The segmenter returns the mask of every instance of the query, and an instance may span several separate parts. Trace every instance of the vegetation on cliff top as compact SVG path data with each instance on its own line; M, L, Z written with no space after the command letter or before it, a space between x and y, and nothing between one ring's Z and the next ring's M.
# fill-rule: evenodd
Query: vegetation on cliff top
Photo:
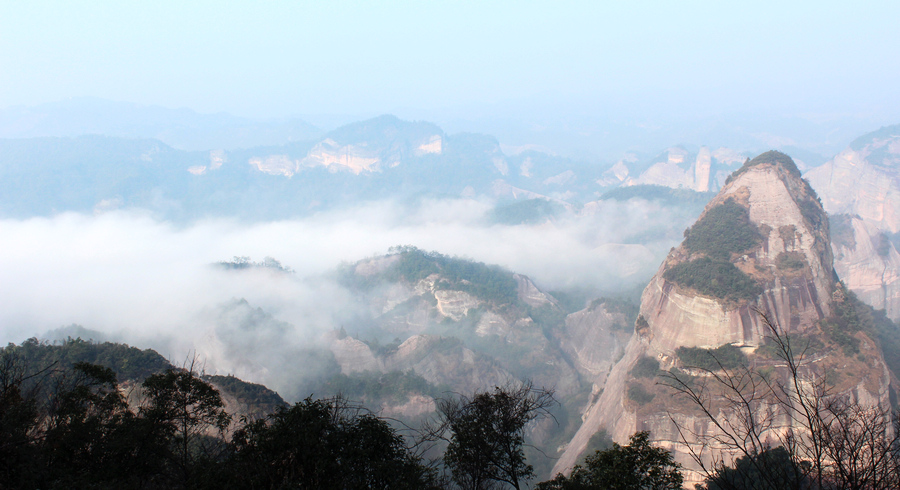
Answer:
M801 174L791 157L778 151L771 150L763 153L752 159L748 159L741 167L730 175L726 180L726 184L730 183L733 179L742 174L751 168L763 164L779 164L793 176L800 178Z
M726 344L714 349L707 349L696 347L687 347L683 346L676 349L676 354L684 367L691 368L698 368L703 370L712 372L724 369L734 369L746 365L747 358L739 348L731 344Z
M755 247L761 243L762 237L756 225L750 219L748 209L739 204L732 198L728 198L722 203L709 209L704 216L684 232L684 247L691 252L701 252L710 257L723 260L731 259L731 253L739 253Z
M153 374L172 367L164 357L152 349L140 349L123 344L108 342L100 343L70 338L58 344L50 344L31 338L19 345L9 344L5 350L23 358L31 365L52 366L62 369L68 369L78 363L88 363L112 369L119 381L130 380L140 381Z
M702 257L693 261L680 263L666 270L662 276L666 279L682 286L696 290L701 294L729 301L752 300L759 296L762 292L762 288L749 276L743 272L730 262L721 260L714 260L707 257Z
M481 299L499 304L518 304L518 283L511 272L501 267L444 255L436 252L427 252L411 246L391 247L390 254L398 257L397 261L380 274L365 277L355 273L352 267L345 268L341 277L346 284L363 289L372 287L381 281L397 282L405 281L413 284L435 273L440 274L441 280L435 285L437 289L442 289L463 291Z

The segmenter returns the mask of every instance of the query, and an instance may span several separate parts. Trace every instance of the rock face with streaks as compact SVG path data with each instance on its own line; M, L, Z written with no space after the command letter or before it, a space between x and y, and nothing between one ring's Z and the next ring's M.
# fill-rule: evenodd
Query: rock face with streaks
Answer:
M833 242L835 258L835 267L845 284L865 301L877 309L885 309L889 317L895 320L900 319L900 267L895 243L890 239L900 233L900 125L886 127L858 138L845 150L823 165L810 170L805 176L820 195L825 208L837 226Z
M859 298L876 309L884 309L889 318L900 319L900 255L886 233L857 216L838 214L830 217L835 270L848 288L857 294Z
M687 401L676 397L671 388L634 372L635 365L658 364L660 370L679 369L702 377L685 364L683 348L713 349L728 345L738 348L750 362L771 362L765 349L767 331L755 309L759 309L790 335L813 337L822 342L819 354L808 367L818 373L840 366L845 375L835 388L837 393L850 393L863 403L888 404L889 375L877 344L861 332L851 332L859 355L847 356L825 325L850 304L834 273L828 221L814 191L802 178L792 159L778 152L767 152L748 162L728 178L718 195L710 202L697 222L685 232L685 242L672 250L643 293L634 335L605 381L602 395L583 412L583 424L568 445L553 471L567 471L578 462L592 435L604 428L616 442L624 443L635 431L649 430L653 443L669 449L685 468L688 482L700 481L690 451L702 447L702 436L716 433L712 424ZM689 427L687 439L682 439L678 427ZM711 456L731 457L708 447ZM761 414L770 407L763 403L759 408ZM775 376L784 375L775 367Z
M879 229L892 233L900 232L900 147L900 125L886 127L857 139L845 150L823 165L810 170L805 177L820 195L826 211L830 214L846 214L860 217L863 221L873 224Z

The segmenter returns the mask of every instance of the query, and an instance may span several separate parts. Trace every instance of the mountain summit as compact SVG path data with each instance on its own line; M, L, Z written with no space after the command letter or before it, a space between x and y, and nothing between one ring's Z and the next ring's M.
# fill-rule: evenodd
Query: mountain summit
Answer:
M682 244L671 251L643 293L635 331L622 358L611 371L600 398L585 411L583 424L566 449L553 471L567 471L576 463L593 435L604 428L615 441L623 442L636 431L649 430L654 443L669 449L686 468L688 479L700 479L690 453L700 448L701 440L682 440L683 435L715 434L715 428L691 403L672 396L672 389L659 381L661 372L687 373L700 383L707 374L693 369L698 357L714 351L717 357L745 365L774 366L774 377L784 374L767 345L768 331L758 312L765 314L788 336L806 339L814 352L805 365L815 374L839 368L844 374L834 387L834 393L847 393L870 404L888 404L889 374L873 336L848 318L856 302L839 281L834 272L827 217L818 198L789 156L772 150L749 160L729 177L718 195L711 200L696 223L687 230ZM771 410L773 405L761 404L759 410ZM717 458L716 448L705 449ZM678 427L691 427L682 434Z

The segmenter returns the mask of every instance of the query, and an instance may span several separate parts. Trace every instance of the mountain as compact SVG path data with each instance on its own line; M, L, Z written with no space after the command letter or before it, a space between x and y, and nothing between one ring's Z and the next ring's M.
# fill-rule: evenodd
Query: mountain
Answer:
M212 311L203 321L205 344L196 348L214 370L231 373L275 388L292 401L310 396L325 397L340 393L376 412L414 426L436 411L436 400L453 393L468 394L530 379L535 386L552 388L561 404L553 409L554 419L546 419L529 430L529 442L546 454L555 454L558 447L572 436L579 423L580 409L603 388L603 379L625 348L637 310L636 305L621 300L601 299L592 301L543 291L530 278L498 267L408 247L398 247L387 253L342 266L334 278L348 291L347 315L334 323L334 329L297 339L298 326L287 324L242 300L233 300ZM540 475L549 475L551 461L536 450L528 457ZM240 276L249 272L249 268L231 268L228 273Z
M787 376L767 342L767 330L756 311L766 314L790 337L806 340L809 349L806 368L817 375L839 368L842 377L833 380L836 395L846 394L864 403L888 406L890 375L880 350L877 330L870 323L861 322L866 307L843 288L834 271L828 221L818 198L789 156L776 152L766 152L749 161L731 175L677 248L673 249L643 292L635 333L626 347L624 355L610 372L601 396L583 412L583 423L554 468L554 472L568 470L578 461L594 434L603 429L616 441L623 442L636 431L649 430L654 443L671 450L686 469L687 479L697 481L700 476L689 452L702 448L698 434L716 434L716 428L689 401L673 396L672 388L656 381L661 371L689 377L692 383L702 383L710 373L689 368L714 348L721 359L773 368L772 376ZM763 402L756 406L762 416L774 407ZM718 450L711 446L709 456L715 458Z
M725 148L713 150L703 146L696 152L691 152L682 147L672 147L653 158L642 161L632 154L621 160L604 172L601 184L631 186L640 185L658 185L701 192L715 191L719 189L727 176L745 160L746 156L736 151Z
M824 207L838 225L834 240L835 266L844 282L865 301L877 309L885 309L891 318L900 320L900 265L898 261L897 238L900 234L900 125L885 127L856 139L845 150L823 165L806 172L805 177L821 196Z
M821 196L826 211L831 214L857 215L867 222L875 224L879 229L892 233L900 232L900 176L897 171L900 166L900 125L885 127L860 137L853 141L848 148L823 165L808 172L805 177Z
M837 214L830 217L835 270L847 286L862 300L876 309L885 311L888 317L895 320L900 319L900 256L889 234L877 228L875 224L865 221L857 215Z
M56 340L52 343L29 339L18 346L11 344L6 347L6 353L18 356L29 364L30 369L47 370L51 367L61 370L70 369L77 363L88 363L110 368L116 375L121 388L125 391L129 405L138 406L143 402L143 395L139 385L150 375L163 372L169 369L179 369L153 349L140 349L123 343L90 341L70 336L62 340ZM253 420L262 418L286 404L279 394L261 385L244 381L233 376L202 375L202 379L210 384L219 391L228 413L234 415L236 419L243 416ZM95 333L73 324L65 329L70 332ZM63 329L49 334L60 334Z
M597 197L595 180L601 169L596 163L584 163L530 151L510 157L502 153L498 140L488 135L465 133L448 135L432 123L403 121L393 116L383 116L341 127L319 137L280 145L228 150L188 151L175 148L157 139L86 135L71 137L47 137L0 139L0 215L7 217L24 217L69 211L98 212L122 207L147 209L169 219L188 219L212 215L259 219L278 219L368 200L391 198L407 199L422 196L490 196L504 200L536 198L564 203L588 201Z

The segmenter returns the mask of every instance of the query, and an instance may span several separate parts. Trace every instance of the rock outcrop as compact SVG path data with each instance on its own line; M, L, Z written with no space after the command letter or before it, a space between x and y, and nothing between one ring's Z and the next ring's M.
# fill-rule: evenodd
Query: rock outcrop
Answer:
M727 176L745 160L746 156L726 148L712 150L702 146L696 154L680 147L672 147L650 161L641 162L634 158L622 160L606 171L600 181L601 185L621 185L625 186L642 185L655 185L694 190L700 192L715 191L720 188Z
M702 436L715 434L715 427L687 401L679 399L668 385L652 382L632 371L639 362L657 364L661 370L687 369L678 348L712 349L727 345L736 347L752 362L775 366L775 375L781 375L779 368L765 353L767 331L756 310L766 314L788 334L818 338L822 345L821 354L807 364L810 370L821 373L838 365L848 374L835 388L836 393L852 393L856 399L887 406L889 375L876 343L860 332L849 332L858 342L860 355L848 357L822 327L847 303L833 268L828 221L814 191L800 176L800 172L788 156L769 151L748 162L728 178L718 195L710 202L696 224L685 232L685 242L672 250L643 293L635 332L621 358L606 378L602 395L584 411L583 423L554 468L554 473L571 470L595 433L604 428L614 440L623 444L635 431L650 430L653 443L672 451L677 460L685 466L688 482L700 480L690 453L702 446ZM704 449L713 456L729 456L712 447ZM763 402L757 410L774 409Z
M884 231L856 216L844 215L831 215L832 243L835 270L848 288L856 293L860 299L876 309L884 309L889 318L900 319L900 255Z
M843 225L833 241L836 268L843 281L862 299L877 309L885 309L889 317L897 321L900 317L900 266L897 260L898 254L894 244L888 238L900 232L900 125L886 127L858 138L845 150L823 165L807 172L805 176L821 197L825 210Z
M826 211L830 214L845 214L859 216L862 220L890 233L900 232L900 125L886 127L857 139L845 150L823 165L807 172L805 177L820 195Z

